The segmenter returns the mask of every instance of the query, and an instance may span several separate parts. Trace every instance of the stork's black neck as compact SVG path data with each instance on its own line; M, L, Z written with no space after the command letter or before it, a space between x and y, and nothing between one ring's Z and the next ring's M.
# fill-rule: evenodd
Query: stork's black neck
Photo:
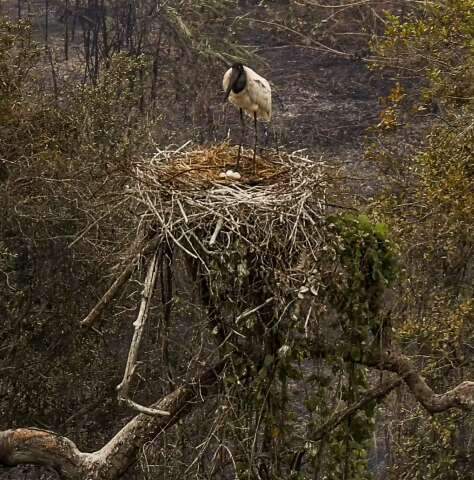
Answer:
M232 89L232 91L236 94L241 93L239 92L243 91L246 86L247 80L245 71L242 66L242 68L238 69L238 74L236 79L233 84Z

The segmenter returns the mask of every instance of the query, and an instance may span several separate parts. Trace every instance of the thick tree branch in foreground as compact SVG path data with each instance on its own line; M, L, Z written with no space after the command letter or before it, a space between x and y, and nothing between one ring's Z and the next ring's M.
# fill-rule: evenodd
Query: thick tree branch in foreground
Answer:
M191 383L180 387L151 406L151 408L170 412L170 416L152 416L144 414L137 415L129 422L99 451L88 453L80 452L74 443L68 439L50 432L25 428L0 432L0 465L16 465L26 463L46 465L55 469L63 478L73 480L110 480L118 478L134 463L142 446L173 425L178 420L197 407L201 405L206 397L216 391L221 381L221 375L227 363L224 359L214 367L208 370Z
M14 430L7 430L0 433L0 465L13 465L30 463L49 466L53 468L66 478L79 478L78 475L82 462L87 458L88 454L84 454L79 451L74 443L68 439L50 432L30 428L26 429L21 428Z

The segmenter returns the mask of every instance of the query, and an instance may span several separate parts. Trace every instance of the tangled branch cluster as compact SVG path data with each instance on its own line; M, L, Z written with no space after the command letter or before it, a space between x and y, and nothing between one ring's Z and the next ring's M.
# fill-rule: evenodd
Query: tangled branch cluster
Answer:
M136 202L139 207L143 221L148 227L160 232L164 240L180 249L188 256L208 267L208 259L221 253L236 248L236 241L247 251L264 263L271 260L272 266L283 270L301 258L302 254L316 258L324 243L322 223L327 211L326 198L331 182L328 165L310 159L299 152L289 153L272 151L257 159L255 175L250 160L243 158L240 180L231 180L221 175L235 164L235 149L226 143L206 149L173 151L160 151L150 160L143 160L134 164L135 185L128 187L128 193Z

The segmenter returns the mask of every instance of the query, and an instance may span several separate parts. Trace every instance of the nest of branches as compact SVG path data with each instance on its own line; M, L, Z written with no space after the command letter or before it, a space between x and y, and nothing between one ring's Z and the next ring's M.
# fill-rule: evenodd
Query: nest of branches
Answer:
M283 310L295 290L315 288L315 275L308 268L308 264L317 264L327 247L326 233L327 197L335 183L335 169L320 161L308 158L301 152L266 151L257 157L255 168L252 159L252 150L243 150L238 179L224 177L225 172L235 168L237 148L226 143L207 148L158 151L152 159L144 159L134 164L134 183L128 187L128 193L139 208L143 230L175 252L179 252L194 265L194 273L205 280L207 292L205 296L221 309L230 305L235 315L273 297Z
M285 255L285 261L302 253L317 256L322 239L321 224L327 213L327 192L334 182L334 171L324 163L307 157L298 152L291 153L272 151L257 156L255 166L252 160L252 152L244 149L239 168L235 166L237 149L226 143L208 148L158 151L151 160L145 159L134 164L134 184L128 187L128 194L134 198L142 212L141 217L152 230L159 231L165 241L178 248L191 257L203 261L203 254L212 256L222 251L227 251L238 241L252 251L254 255L262 258L280 251ZM229 178L224 175L230 170L238 172L240 178Z
M136 266L144 260L148 265L143 285L142 298L124 378L119 388L120 398L139 411L150 413L146 408L134 403L128 396L128 388L136 363L141 336L157 282L161 290L160 300L163 306L163 321L159 324L165 329L174 324L172 309L180 295L191 294L193 316L198 315L198 323L203 321L217 338L219 349L211 348L212 354L237 351L253 365L260 365L268 355L274 357L296 325L307 337L312 329L311 320L325 310L324 287L335 279L333 260L336 255L337 233L328 218L330 208L327 199L338 184L338 169L297 152L268 151L257 157L255 171L251 151L244 150L236 179L221 175L231 168L235 171L237 148L224 144L207 148L158 151L154 158L138 161L132 166L127 193L134 210L140 219L139 227L141 247L96 306L83 321L82 325L91 325L103 309L131 276ZM180 306L187 300L180 297Z

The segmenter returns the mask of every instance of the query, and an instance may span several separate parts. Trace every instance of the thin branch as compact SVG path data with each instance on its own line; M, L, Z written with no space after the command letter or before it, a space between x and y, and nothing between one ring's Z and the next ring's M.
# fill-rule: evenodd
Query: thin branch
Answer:
M362 399L350 406L340 412L336 413L319 428L312 436L311 440L316 441L320 440L333 430L347 418L355 414L359 410L363 408L373 401L382 399L389 393L396 388L400 386L403 380L400 378L396 378L396 379L388 381L369 391Z
M276 299L273 297L269 297L271 298L266 299L263 303L254 308L247 310L238 316L236 317L235 321L237 322L255 313Z
M124 403L139 412L151 415L170 415L170 412L143 406L133 401L129 397L129 389L131 380L136 369L139 349L150 307L150 302L156 283L158 266L160 262L158 251L155 251L150 261L148 271L145 280L139 312L137 318L134 323L134 334L131 341L129 353L123 379L117 387L119 402Z
M136 267L136 265L140 256L136 255L129 263L122 272L115 280L111 286L99 301L84 319L80 322L81 326L92 327L95 322L97 321L105 307L110 303L129 279Z
M126 405L137 412L140 413L153 416L169 416L170 412L158 409L147 407L135 402L129 398L119 397L119 401L125 405Z
M99 301L85 318L80 322L81 326L92 327L93 325L98 319L107 305L112 301L129 279L134 271L141 256L152 252L157 246L160 240L159 235L147 243L143 248L141 252L134 256L132 260L130 261L122 272L115 280L111 286Z

